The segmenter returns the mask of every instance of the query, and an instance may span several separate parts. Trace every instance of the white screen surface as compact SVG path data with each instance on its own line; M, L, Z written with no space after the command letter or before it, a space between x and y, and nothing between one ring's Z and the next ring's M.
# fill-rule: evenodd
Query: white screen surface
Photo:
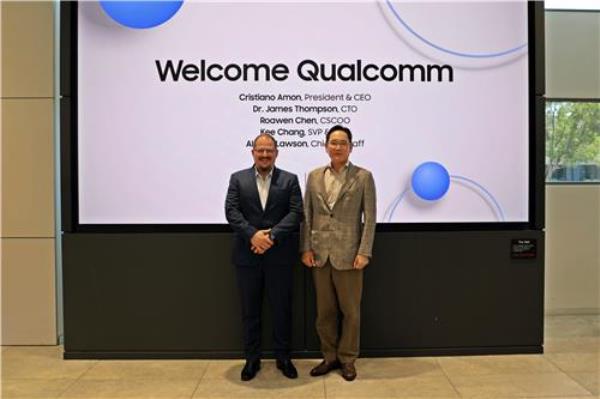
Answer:
M339 122L353 130L355 145L350 161L373 172L377 189L378 223L526 222L528 218L529 164L528 68L527 55L527 3L390 3L386 2L316 3L223 3L185 2L173 18L156 28L137 30L118 25L95 2L79 4L78 29L78 146L79 224L186 224L225 223L224 201L230 174L253 164L248 144L262 129L273 131L281 146L276 166L297 174L303 187L307 172L329 161L322 145L326 129ZM450 176L449 190L438 200L423 200L411 188L411 176L418 166L431 160L444 166ZM264 64L271 70L270 80L265 74L235 80L235 65ZM228 68L232 75L219 80L201 79L202 63ZM168 61L177 66L180 61L189 74L160 76ZM311 62L324 67L324 73L311 73ZM339 73L334 80L326 80L334 63ZM277 112L267 112L268 107L279 107ZM213 76L223 74L213 67ZM410 69L417 75L410 80Z

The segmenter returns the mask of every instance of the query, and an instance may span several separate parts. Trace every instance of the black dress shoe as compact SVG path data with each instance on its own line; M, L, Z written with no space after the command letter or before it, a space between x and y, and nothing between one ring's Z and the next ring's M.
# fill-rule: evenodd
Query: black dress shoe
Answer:
M347 381L352 381L356 378L357 374L355 367L353 363L347 363L341 365L341 374L343 378Z
M247 360L245 365L241 372L241 380L244 381L248 381L253 379L256 375L260 369L261 365L260 364L260 359L256 360Z
M276 365L279 370L281 370L282 374L288 378L293 379L297 378L298 376L297 370L290 359L286 359L280 360L279 358L276 362Z
M325 360L323 360L319 365L315 367L310 371L310 375L314 377L321 376L326 374L335 369L336 369L340 368L340 364L337 360L335 361L329 362Z

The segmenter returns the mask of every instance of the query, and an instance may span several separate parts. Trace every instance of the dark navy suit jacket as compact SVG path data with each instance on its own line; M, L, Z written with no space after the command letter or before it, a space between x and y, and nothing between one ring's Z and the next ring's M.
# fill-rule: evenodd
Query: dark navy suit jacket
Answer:
M226 198L225 207L226 218L234 231L234 238L232 259L234 264L240 266L262 264L293 265L297 260L299 255L297 234L291 234L297 232L303 216L302 196L297 176L293 174L280 169L274 168L265 209L263 212L257 187L255 167L234 172L231 176ZM250 240L257 231L270 228L275 244L262 255L254 254L251 250Z

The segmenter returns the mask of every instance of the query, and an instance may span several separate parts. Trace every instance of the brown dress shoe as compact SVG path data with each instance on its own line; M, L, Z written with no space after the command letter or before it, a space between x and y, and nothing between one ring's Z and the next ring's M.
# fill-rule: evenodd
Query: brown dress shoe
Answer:
M326 374L335 369L336 369L340 368L340 364L337 360L335 361L329 362L325 360L323 360L319 365L315 367L310 371L310 375L314 377L321 376Z
M341 365L341 373L343 378L347 381L352 381L356 378L357 374L355 367L353 363L346 363Z

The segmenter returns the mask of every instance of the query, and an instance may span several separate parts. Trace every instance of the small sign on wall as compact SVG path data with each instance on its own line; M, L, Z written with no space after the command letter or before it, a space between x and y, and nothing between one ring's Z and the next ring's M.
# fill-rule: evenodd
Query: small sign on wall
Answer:
M535 259L537 256L537 239L511 239L511 258L516 259Z

